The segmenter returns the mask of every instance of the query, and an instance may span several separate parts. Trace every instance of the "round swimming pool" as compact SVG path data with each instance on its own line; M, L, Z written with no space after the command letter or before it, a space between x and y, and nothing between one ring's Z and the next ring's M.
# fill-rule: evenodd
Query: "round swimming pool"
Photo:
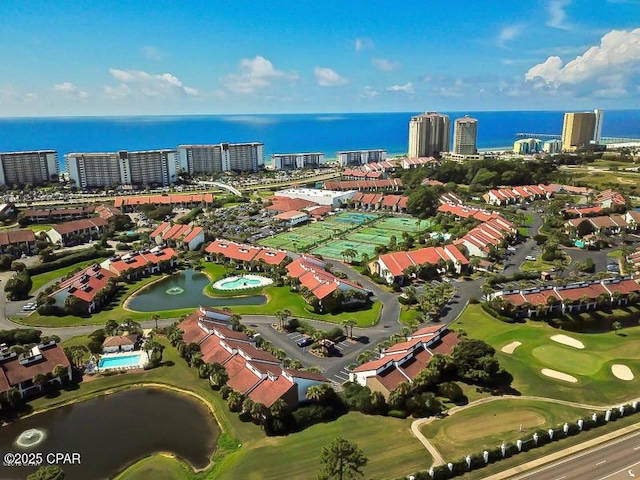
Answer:
M274 282L269 278L257 275L247 274L249 275L226 277L215 282L212 286L213 289L230 291L254 288L264 286L270 285Z

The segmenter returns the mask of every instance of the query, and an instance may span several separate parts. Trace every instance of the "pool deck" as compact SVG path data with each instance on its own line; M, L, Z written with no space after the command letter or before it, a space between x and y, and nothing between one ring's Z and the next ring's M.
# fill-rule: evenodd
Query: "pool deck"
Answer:
M236 291L259 288L271 285L273 284L273 280L267 277L261 276L259 275L247 274L245 275L235 275L223 278L218 280L211 285L212 289L222 291ZM249 284L240 286L233 288L221 288L223 283L236 281L241 279L245 278L249 280L258 280L261 282L258 284Z
M143 368L145 364L150 360L147 353L141 350L131 350L133 351L119 352L109 353L100 355L100 359L96 365L96 372L100 372L112 370L134 369L138 369ZM134 355L139 356L140 360L137 364L124 366L103 367L99 367L99 363L102 359L117 358L119 357L134 356Z

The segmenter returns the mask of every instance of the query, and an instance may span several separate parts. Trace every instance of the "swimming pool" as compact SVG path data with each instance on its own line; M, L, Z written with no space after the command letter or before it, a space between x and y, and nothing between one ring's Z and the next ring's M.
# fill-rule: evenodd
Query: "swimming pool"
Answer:
M249 275L227 277L219 280L214 283L212 287L218 290L235 290L255 288L256 287L269 285L273 283L271 279L257 275L247 274Z
M98 367L100 370L109 369L119 368L134 367L142 367L144 364L143 357L142 353L135 353L137 354L125 355L118 355L107 357L102 357L99 362Z

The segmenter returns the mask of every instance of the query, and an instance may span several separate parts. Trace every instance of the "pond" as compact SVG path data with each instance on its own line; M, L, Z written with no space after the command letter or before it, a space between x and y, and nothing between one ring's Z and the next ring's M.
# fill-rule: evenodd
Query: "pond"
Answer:
M266 295L250 295L246 296L213 298L202 293L211 281L205 274L189 269L171 275L142 289L130 299L126 306L131 310L142 312L151 312L176 309L195 308L200 305L212 307L244 305L261 305L266 303Z
M219 428L210 412L201 402L186 395L153 388L137 388L100 397L35 415L0 428L0 452L41 453L46 460L49 453L78 453L80 458L80 465L60 465L65 473L65 480L110 478L129 465L156 452L170 452L188 462L195 468L203 468L207 466L212 455L219 435ZM33 467L2 467L2 478L24 478L38 469ZM14 444L19 438L22 444L33 444L25 449Z

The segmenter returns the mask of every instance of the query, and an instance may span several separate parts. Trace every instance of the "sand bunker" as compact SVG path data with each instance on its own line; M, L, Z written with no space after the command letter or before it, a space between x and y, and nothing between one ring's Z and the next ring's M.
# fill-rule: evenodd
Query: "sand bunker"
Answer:
M512 354L515 350L515 349L521 345L522 345L522 343L518 341L514 341L502 347L501 351L504 353L508 354Z
M612 374L618 379L626 381L630 381L634 379L634 374L628 366L621 364L615 364L611 366Z
M582 342L578 340L562 334L558 334L560 335L555 335L551 337L551 341L552 340L558 343L578 349L584 349L585 347Z
M545 368L541 370L542 374L549 377L560 380L572 383L577 383L578 381L576 378L568 374Z

